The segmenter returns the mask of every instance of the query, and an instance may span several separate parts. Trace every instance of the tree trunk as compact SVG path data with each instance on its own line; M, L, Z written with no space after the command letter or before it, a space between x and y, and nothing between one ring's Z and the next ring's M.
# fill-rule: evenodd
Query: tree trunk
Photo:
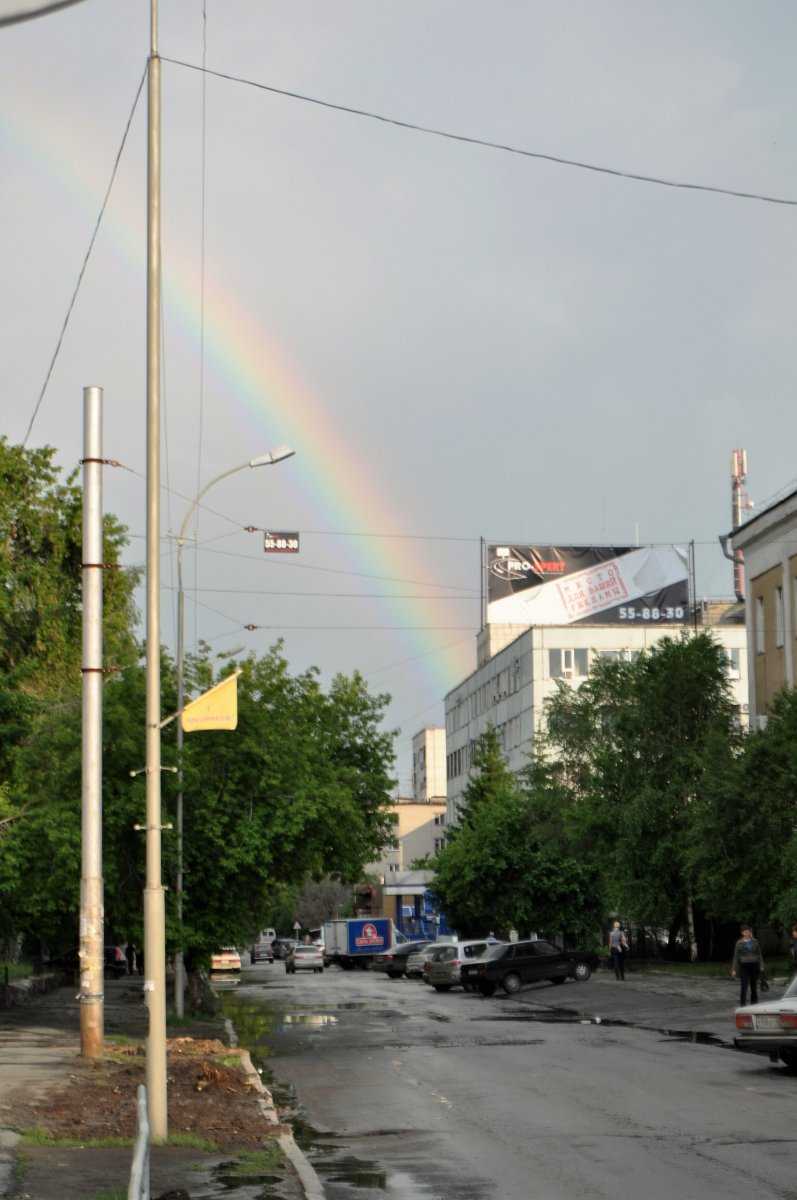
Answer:
M691 893L687 896L686 905L687 926L690 958L691 963L697 961L698 955L698 948L696 939L695 928L693 900Z

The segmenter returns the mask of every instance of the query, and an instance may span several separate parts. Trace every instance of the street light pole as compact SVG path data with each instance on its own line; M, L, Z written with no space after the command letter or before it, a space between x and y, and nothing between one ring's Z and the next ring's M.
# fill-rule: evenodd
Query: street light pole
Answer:
M227 477L249 468L276 464L292 456L295 452L286 447L282 446L270 452L247 461L216 476L200 491L189 507L182 524L177 541L177 568L178 590L177 625L177 712L178 790L176 808L176 836L177 862L175 894L179 944L175 957L175 1012L180 1019L184 1014L185 975L182 932L183 906L183 770L182 760L184 735L181 716L184 705L184 661L185 615L182 554L190 521L202 499L212 487Z
M150 0L150 51L148 69L147 236L147 318L146 322L147 392L146 439L147 456L146 595L146 880L144 895L145 996L149 1017L146 1063L147 1098L152 1141L164 1143L168 1134L165 969L165 909L161 861L160 676L160 468L161 278L161 67L158 51L158 0Z
M82 571L83 622L82 672L82 851L80 929L80 1012L81 1054L87 1058L100 1058L103 1052L104 990L102 839L102 700L103 678L103 610L102 403L102 388L86 387L83 392L84 408Z

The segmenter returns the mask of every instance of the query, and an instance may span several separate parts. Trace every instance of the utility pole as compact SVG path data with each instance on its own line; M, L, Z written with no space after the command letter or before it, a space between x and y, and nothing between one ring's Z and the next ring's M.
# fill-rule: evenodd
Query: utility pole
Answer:
M158 0L150 0L150 49L148 73L147 236L147 396L146 441L147 452L146 597L146 884L144 894L145 993L149 1016L146 1063L147 1094L152 1141L164 1142L168 1134L166 1053L165 908L161 861L160 662L160 502L161 244L161 65L158 53Z
M102 388L86 387L83 391L84 417L82 564L82 857L80 911L80 1013L81 1053L85 1058L99 1058L103 1052L104 1020L104 930L102 856L102 700L103 678L103 603Z

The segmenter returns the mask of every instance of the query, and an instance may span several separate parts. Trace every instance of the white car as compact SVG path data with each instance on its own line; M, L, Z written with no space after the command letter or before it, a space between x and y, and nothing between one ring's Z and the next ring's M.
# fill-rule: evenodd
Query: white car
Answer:
M324 972L324 960L323 951L313 944L301 944L294 947L289 954L286 960L286 974L292 974L299 970L311 970L317 973Z
M223 947L211 955L211 972L234 972L239 973L241 970L241 959L238 950L234 947Z
M772 1062L781 1061L791 1068L797 1069L797 976L794 976L781 998L743 1007L736 1008L735 1022L737 1034L733 1044L739 1049L768 1054Z

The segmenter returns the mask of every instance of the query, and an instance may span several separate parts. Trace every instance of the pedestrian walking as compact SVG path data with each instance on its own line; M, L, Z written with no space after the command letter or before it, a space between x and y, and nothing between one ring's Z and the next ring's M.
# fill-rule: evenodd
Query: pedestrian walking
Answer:
M797 922L792 926L791 935L791 941L789 949L789 955L791 971L793 975L797 976Z
M127 963L127 975L134 975L135 961L135 946L132 941L128 940L125 947L125 955Z
M615 979L619 981L625 981L624 968L624 957L629 948L628 941L619 921L615 920L609 934L608 945L612 964L615 974Z
M758 1004L758 988L759 980L764 972L764 962L760 946L749 925L742 925L741 934L735 945L731 971L731 977L740 977L740 1005L745 1006L748 1002L748 990L750 995L750 1003Z

